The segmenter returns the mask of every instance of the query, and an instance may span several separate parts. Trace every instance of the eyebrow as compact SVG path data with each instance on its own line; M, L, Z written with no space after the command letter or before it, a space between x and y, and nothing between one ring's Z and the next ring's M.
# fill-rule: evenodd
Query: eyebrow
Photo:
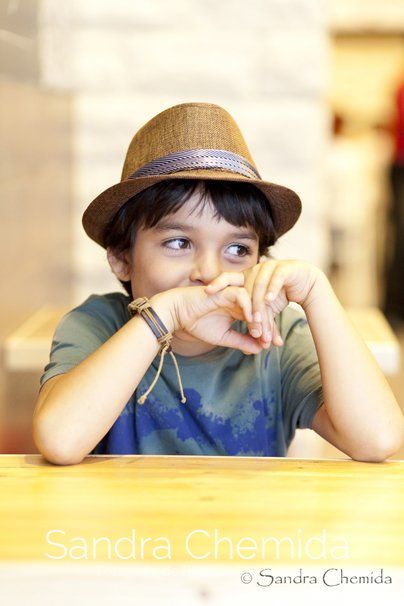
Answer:
M155 230L160 231L176 231L193 232L198 231L198 228L191 225L175 222L163 221L154 227ZM254 240L254 242L257 238L257 234L253 230L243 231L240 230L227 234L227 237L232 238Z

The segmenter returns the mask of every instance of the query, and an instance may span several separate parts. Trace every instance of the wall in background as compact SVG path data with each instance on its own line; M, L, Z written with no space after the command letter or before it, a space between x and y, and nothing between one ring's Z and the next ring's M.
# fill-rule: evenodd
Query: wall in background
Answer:
M296 227L281 239L272 252L279 257L301 257L325 267L327 261L327 233L323 226L324 164L330 130L329 112L324 100L328 73L328 44L324 3L318 0L293 0L286 3L278 0L252 2L246 11L245 3L235 0L230 5L225 2L175 0L168 5L161 0L150 3L133 3L128 0L112 3L108 0L61 3L54 0L43 0L40 23L41 84L44 89L73 95L73 212L72 217L74 288L74 301L79 303L92 292L121 290L107 263L105 251L86 237L81 225L82 211L96 195L119 180L127 148L134 133L155 114L172 105L188 101L204 101L216 103L226 108L239 124L263 178L286 185L297 191L303 200L303 214Z
M68 305L72 298L71 262L72 244L71 230L65 228L70 224L71 202L71 95L66 91L50 90L42 87L39 77L40 70L38 18L39 2L2 2L0 6L0 137L1 141L0 164L0 223L1 227L0 250L0 281L1 285L0 342L33 312L43 305ZM31 378L29 383L30 397L26 398L24 378L15 379L5 372L3 358L0 365L0 447L3 452L15 452L20 442L29 453L31 415L39 386L38 377Z

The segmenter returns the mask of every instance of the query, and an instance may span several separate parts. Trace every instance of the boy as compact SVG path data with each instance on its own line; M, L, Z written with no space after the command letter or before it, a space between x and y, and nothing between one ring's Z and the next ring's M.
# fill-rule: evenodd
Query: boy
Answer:
M113 453L285 456L297 427L310 427L354 459L380 462L398 450L403 439L403 416L386 381L365 344L355 333L323 272L311 264L292 260L278 261L261 257L277 238L293 226L302 210L298 196L288 188L262 181L236 123L226 111L214 104L186 103L167 109L150 120L133 138L126 157L121 182L102 193L89 205L82 219L87 234L106 249L110 267L127 292L91 296L61 320L53 340L50 360L41 378L41 388L34 416L34 438L39 450L51 463L77 464L89 453ZM290 301L301 305L307 318L287 306Z

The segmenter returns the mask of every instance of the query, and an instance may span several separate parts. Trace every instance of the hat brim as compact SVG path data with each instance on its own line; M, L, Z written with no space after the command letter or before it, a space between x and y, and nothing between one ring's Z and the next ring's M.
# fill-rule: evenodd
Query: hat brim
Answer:
M90 204L85 211L82 218L82 224L87 235L105 249L103 238L104 231L106 226L121 207L133 196L158 182L174 179L183 179L196 180L200 179L219 180L234 182L245 182L255 186L264 194L268 201L268 205L276 234L278 238L292 228L300 216L302 208L300 197L292 190L281 185L259 179L251 179L232 172L204 169L189 171L184 171L155 176L150 176L124 180L110 187L97 196Z

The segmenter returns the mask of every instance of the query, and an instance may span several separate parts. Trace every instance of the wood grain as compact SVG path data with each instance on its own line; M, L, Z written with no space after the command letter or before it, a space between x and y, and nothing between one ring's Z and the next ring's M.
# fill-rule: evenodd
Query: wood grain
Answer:
M242 457L144 456L90 456L79 465L62 467L49 464L39 455L0 455L0 561L52 561L48 555L61 555L62 549L53 547L46 540L46 533L54 528L66 533L52 540L65 544L66 550L85 541L88 547L86 560L126 562L130 561L208 564L215 562L258 565L269 562L283 564L392 565L403 566L404 500L404 461L389 461L377 464L355 462L351 460L320 460ZM349 546L349 559L336 559L331 550L339 543L338 537L343 537ZM170 557L157 557L154 548L162 544L158 537L166 538L170 545ZM314 548L306 554L307 540L325 537L325 550ZM106 537L112 546L112 555L100 542L96 550L92 548L93 538ZM70 552L58 562L75 563L85 558L76 551L74 560ZM285 540L276 552L275 542L270 540L262 553L262 540L269 537ZM238 542L243 539L242 545L258 545L255 551L237 551ZM194 530L204 530L193 537L190 554L186 547L187 536ZM219 538L228 538L214 554L215 529ZM133 539L133 529L136 536L136 554L129 550L129 539ZM139 546L141 538L151 538L141 555ZM113 552L115 543L123 537L122 551ZM198 559L193 556L210 553L205 559ZM303 553L297 554L300 540Z

